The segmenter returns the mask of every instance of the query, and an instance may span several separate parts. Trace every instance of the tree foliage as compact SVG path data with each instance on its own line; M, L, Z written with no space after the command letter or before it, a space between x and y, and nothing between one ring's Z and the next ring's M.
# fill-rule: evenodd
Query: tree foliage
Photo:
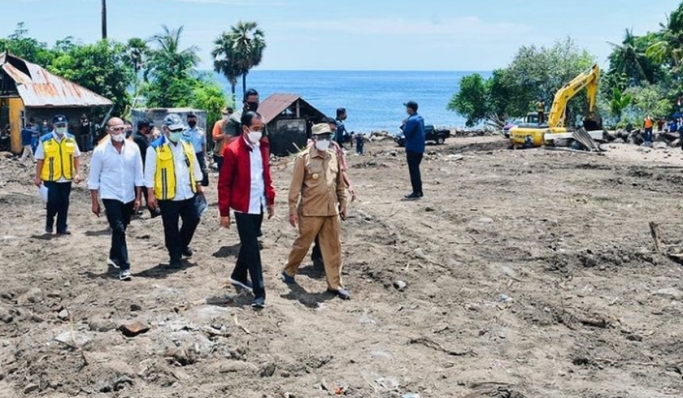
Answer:
M470 127L479 123L488 117L489 112L489 108L487 104L488 96L487 89L484 80L480 74L472 74L461 79L459 92L455 94L448 106L448 110L453 110L467 117L466 125Z
M222 118L221 110L226 107L228 102L223 94L221 85L214 79L212 75L204 74L198 79L194 90L192 102L192 107L205 110L207 111L207 125L210 129L215 122Z

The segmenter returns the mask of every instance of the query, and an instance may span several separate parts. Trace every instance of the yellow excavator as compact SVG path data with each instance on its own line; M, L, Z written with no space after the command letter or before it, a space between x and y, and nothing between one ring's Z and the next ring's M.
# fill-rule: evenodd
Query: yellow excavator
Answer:
M600 72L599 65L595 64L587 71L579 75L555 93L553 104L547 118L547 125L535 124L523 124L512 128L509 132L510 142L513 147L538 147L560 139L572 138L572 131L566 127L566 111L569 100L586 88L588 100L588 116L584 118L584 127L593 138L598 138L602 136L602 124L595 112L596 102Z

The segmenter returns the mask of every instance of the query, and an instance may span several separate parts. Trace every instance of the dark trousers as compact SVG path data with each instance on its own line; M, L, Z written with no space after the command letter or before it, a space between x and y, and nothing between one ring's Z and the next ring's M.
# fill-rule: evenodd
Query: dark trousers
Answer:
M195 154L199 165L202 171L203 177L201 184L203 186L208 186L209 184L209 178L206 167L205 157L203 152L200 152Z
M253 287L253 291L256 298L265 298L265 289L262 269L262 265L258 241L258 234L261 228L263 218L263 214L255 215L235 212L235 220L241 244L236 265L232 274L232 278L238 281L246 281L248 271Z
M357 154L362 155L364 152L364 144L357 144L356 146L357 150Z
M170 256L171 261L180 261L183 250L187 249L191 242L196 229L199 223L200 218L195 205L195 198L180 201L162 200L158 202L161 212L162 220L164 228L165 244ZM182 227L179 226L179 220L182 220Z
M653 140L653 130L650 126L650 128L645 128L644 131L644 141L647 143L651 143Z
M420 171L420 164L423 158L423 154L418 152L406 151L407 159L413 193L416 194L422 194L422 183Z
M61 183L53 182L43 182L48 189L47 215L46 226L46 231L52 231L55 216L57 216L57 233L65 233L67 230L67 222L70 196L72 184L71 182L65 182Z
M127 203L125 204L117 200L103 199L102 201L105 207L107 220L112 231L111 246L109 254L109 258L115 261L122 270L130 269L130 264L128 254L126 239L126 231L127 227L130 223L131 217L133 213L134 202Z
M213 155L213 159L217 166L218 173L220 174L220 173L222 169L223 161L223 157L221 156Z
M545 120L544 116L544 112L538 112L538 124L543 124Z

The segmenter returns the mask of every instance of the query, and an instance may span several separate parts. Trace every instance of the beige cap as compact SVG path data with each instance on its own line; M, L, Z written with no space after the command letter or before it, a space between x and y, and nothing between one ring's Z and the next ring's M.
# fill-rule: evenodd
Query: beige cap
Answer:
M313 125L312 130L312 135L314 135L333 134L330 128L328 123L321 123Z

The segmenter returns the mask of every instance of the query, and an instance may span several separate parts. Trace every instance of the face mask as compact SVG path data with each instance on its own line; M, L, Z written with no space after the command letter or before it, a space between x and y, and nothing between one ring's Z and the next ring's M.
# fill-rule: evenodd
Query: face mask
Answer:
M189 127L194 128L196 126L197 122L195 121L188 121L188 123Z
M256 112L258 108L259 104L258 102L247 102L246 105L246 109L249 111Z
M170 132L169 135L169 140L173 142L173 143L177 143L181 138L182 136L182 132Z
M259 143L261 138L262 138L262 132L258 131L253 131L249 130L248 135L248 137L251 143L255 144Z
M111 137L114 142L123 142L125 138L124 135L119 133L120 134L111 134Z
M58 135L64 135L66 133L67 129L66 127L56 127L56 129L55 130Z
M330 142L329 140L317 140L315 146L316 144L316 148L321 151L325 151L329 148Z

